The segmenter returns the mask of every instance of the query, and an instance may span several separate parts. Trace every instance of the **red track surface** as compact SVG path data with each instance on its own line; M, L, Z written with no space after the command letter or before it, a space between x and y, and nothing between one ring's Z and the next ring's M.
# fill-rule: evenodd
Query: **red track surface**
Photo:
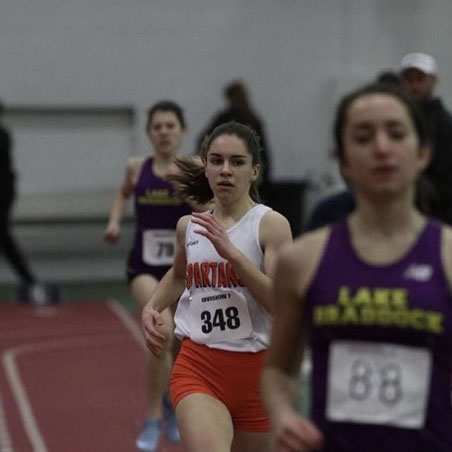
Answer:
M37 307L0 304L0 351L2 358L0 373L0 452L135 452L135 440L141 428L146 410L145 391L145 368L146 352L140 340L140 333L136 323L118 304L91 302L67 303L54 307ZM181 448L162 439L158 451L180 452Z

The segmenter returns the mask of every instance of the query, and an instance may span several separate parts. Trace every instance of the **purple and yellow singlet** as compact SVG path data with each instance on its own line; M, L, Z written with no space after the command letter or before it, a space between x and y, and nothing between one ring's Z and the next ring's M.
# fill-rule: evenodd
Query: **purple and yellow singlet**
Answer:
M359 258L351 243L347 221L343 220L333 225L318 270L306 296L306 310L309 322L313 369L312 378L312 419L322 430L326 439L325 451L346 452L401 452L452 452L452 410L450 397L452 342L452 296L442 266L440 254L441 225L433 221L427 222L417 241L403 257L388 265L370 265Z
M173 188L170 182L155 175L152 168L153 158L148 158L143 164L137 184L134 191L134 205L136 224L133 245L128 258L128 274L149 273L160 279L172 265L175 248L175 231L177 223L180 217L191 213L190 206L175 196Z

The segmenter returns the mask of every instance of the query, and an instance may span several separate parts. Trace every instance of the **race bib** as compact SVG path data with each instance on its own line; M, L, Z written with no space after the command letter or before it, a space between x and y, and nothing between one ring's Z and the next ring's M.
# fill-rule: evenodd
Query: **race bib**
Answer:
M147 264L155 266L169 266L173 264L174 254L175 254L176 238L175 231L170 229L161 229L159 230L148 230L143 232L143 261Z
M194 342L207 344L211 343L226 342L244 338L250 337L252 333L252 326L248 308L245 297L238 293L230 291L216 291L197 294L190 297L190 324L191 338Z
M428 400L431 374L432 360L431 353L428 349L404 346L387 343L375 343L348 341L334 341L330 348L327 395L326 415L329 420L392 426L408 428L421 428L424 424Z

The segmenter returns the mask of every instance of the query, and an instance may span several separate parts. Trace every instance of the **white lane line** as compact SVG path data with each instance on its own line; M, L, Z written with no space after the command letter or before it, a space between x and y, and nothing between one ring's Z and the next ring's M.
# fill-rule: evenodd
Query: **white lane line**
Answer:
M124 308L122 304L116 300L110 298L108 305L110 308L123 324L143 350L148 351L148 350L145 344L143 335L141 330L138 326L135 320L126 308Z
M20 331L4 334L0 334L0 341L15 341L19 340L28 341L34 341L38 342L52 340L60 337L63 335L67 337L69 336L65 324L62 324L57 327L50 328L46 328L45 332L36 330L31 332L24 331ZM83 332L83 336L97 336L100 334L108 334L112 333L112 329L107 328L103 329L100 328L95 331L89 331ZM80 337L80 331L73 331L71 336L76 338Z
M2 400L0 393L0 452L14 452L10 434L8 428L4 406Z
M21 416L25 430L34 452L48 452L45 442L41 434L19 371L16 361L17 356L24 354L47 350L54 350L78 347L85 345L91 346L96 345L105 345L117 342L119 337L124 341L124 332L114 334L75 338L65 340L59 339L46 342L30 344L26 344L8 349L3 354L2 360L6 375Z
M3 363L8 381L11 388L22 418L25 430L35 452L47 452L47 448L41 435L33 414L33 412L23 384L15 362L16 355L20 353L20 349L17 348L10 350L3 354Z

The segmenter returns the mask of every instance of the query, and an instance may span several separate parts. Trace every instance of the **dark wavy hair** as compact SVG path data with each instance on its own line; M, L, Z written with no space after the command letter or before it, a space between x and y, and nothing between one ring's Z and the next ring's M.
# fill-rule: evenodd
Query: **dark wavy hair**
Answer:
M186 123L185 119L184 112L181 106L175 102L170 100L163 100L152 105L149 109L147 113L146 131L148 131L152 121L154 114L159 111L170 112L174 113L178 120L182 129L186 129Z
M262 148L260 142L260 138L254 130L248 126L234 121L230 121L215 128L210 135L206 136L201 145L200 156L203 164L191 158L177 158L175 162L181 173L174 175L168 177L178 183L178 192L180 196L192 199L199 203L204 204L212 200L214 196L207 179L205 175L205 167L208 152L213 141L217 138L224 135L229 135L236 136L244 142L246 148L252 159L252 163L253 167L261 164L261 158ZM260 177L255 181L251 182L249 194L253 201L260 202L260 198L258 188L260 181Z

